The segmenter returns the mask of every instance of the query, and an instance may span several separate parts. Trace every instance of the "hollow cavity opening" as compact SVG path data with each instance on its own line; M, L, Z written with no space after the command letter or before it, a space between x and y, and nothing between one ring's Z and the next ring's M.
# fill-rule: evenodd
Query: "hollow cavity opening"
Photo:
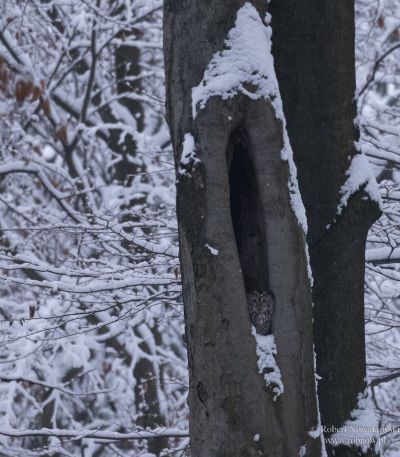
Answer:
M230 198L230 207L232 220L241 267L247 294L256 290L269 290L267 253L265 235L263 215L256 173L251 153L250 137L244 128L237 128L231 134L227 150L227 157L229 172Z

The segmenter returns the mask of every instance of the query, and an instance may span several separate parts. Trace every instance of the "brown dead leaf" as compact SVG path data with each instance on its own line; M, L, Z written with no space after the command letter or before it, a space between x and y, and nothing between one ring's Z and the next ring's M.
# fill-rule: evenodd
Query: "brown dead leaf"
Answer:
M48 118L52 118L52 115L50 103L48 98L42 100L42 107L45 114Z
M32 102L37 101L40 97L42 93L40 88L36 86L34 86L32 93L31 100Z
M56 137L61 141L63 145L67 145L68 143L68 136L67 129L66 125L62 125L58 127L56 131Z
M31 81L27 81L22 79L18 81L17 82L15 86L15 96L18 103L21 104L30 96L33 90L33 85Z

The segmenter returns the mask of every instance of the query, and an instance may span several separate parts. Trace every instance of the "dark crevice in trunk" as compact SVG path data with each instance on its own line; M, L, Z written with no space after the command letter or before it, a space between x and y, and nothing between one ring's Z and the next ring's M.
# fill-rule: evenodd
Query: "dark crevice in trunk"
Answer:
M231 217L243 275L246 293L250 293L256 290L269 290L268 270L265 233L263 222L263 217L259 191L256 177L256 173L251 156L249 136L244 128L236 128L231 134L227 150L227 157L229 169L230 203Z

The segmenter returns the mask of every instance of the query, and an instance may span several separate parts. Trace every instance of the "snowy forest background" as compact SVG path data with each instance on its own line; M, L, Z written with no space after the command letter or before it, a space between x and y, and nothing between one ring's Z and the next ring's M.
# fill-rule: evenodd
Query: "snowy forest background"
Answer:
M61 456L88 457L189 455L186 393L188 385L175 211L175 173L168 130L164 118L164 84L162 42L162 2L158 0L0 0L0 380L0 456ZM395 0L357 0L356 46L360 147L369 159L379 183L385 212L370 232L366 268L366 319L369 381L380 427L398 427L400 418L400 284L400 102L400 8ZM390 431L383 442L384 456L399 455L400 434Z

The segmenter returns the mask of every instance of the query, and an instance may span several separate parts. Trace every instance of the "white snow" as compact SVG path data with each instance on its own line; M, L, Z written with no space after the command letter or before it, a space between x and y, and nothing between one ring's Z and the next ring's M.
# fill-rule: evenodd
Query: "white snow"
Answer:
M358 402L358 408L351 412L351 418L336 432L328 438L332 446L347 445L352 445L358 447L363 453L367 453L372 444L378 450L380 441L379 430L379 426L374 412L374 408L370 398L360 394Z
M318 408L318 425L313 429L308 432L308 434L311 438L316 440L319 439L321 444L321 457L328 457L326 449L325 440L324 436L323 429L320 423L320 417L319 406ZM300 449L300 453L299 454L302 452L302 448L304 448L304 454L302 455L306 455L306 446L302 446Z
M187 167L200 163L200 161L196 155L195 148L195 141L193 135L189 133L185 133L182 149L182 154L180 162L179 174L191 176L190 175L187 170Z
M270 21L270 15L266 15L266 26L263 22L256 8L247 1L238 11L235 25L228 34L223 51L215 53L206 69L202 80L199 85L192 89L192 113L194 120L200 109L204 108L211 97L217 96L225 100L233 97L240 93L254 100L263 98L271 102L275 110L276 118L282 122L284 139L284 143L281 153L281 159L288 162L290 175L288 185L293 210L303 231L307 234L307 220L297 181L297 171L293 159L293 155L286 129L286 122L284 117L279 87L274 68L274 62L271 50L271 43L272 29L268 25Z
M388 261L396 259L396 260L400 258L400 248L394 248L390 246L383 246L385 247L372 248L366 250L366 261L369 262Z
M313 345L313 362L314 366L315 388L315 392L317 403L317 427L313 430L309 431L309 436L314 439L320 439L321 447L321 457L328 457L327 454L325 440L324 431L321 425L321 417L319 405L318 388L318 380L323 379L316 373L316 357L315 348Z
M275 395L274 400L284 392L284 387L281 376L280 370L276 362L275 357L277 354L277 350L275 341L275 337L271 334L266 336L257 334L254 326L252 326L252 334L256 341L256 353L258 357L258 368L260 374L264 374L264 378L267 386L270 386Z
M299 457L305 457L306 455L306 447L307 449L306 445L304 445L300 447L299 452Z
M365 186L363 190L367 193L371 200L378 202L382 209L382 203L379 189L367 157L364 154L360 153L354 156L346 173L348 178L340 190L341 198L337 210L337 214L340 215L343 211L343 210L347 205L349 198L363 186Z
M297 169L293 158L293 154L286 128L286 121L283 114L282 103L280 98L273 101L277 118L281 120L283 125L284 146L281 152L281 159L288 162L289 168L289 180L288 185L292 208L297 218L299 225L307 235L308 226L305 208L302 199L297 179Z
M314 429L309 431L308 434L311 438L316 439L320 437L321 436L321 432L322 430L320 424L318 424L318 426Z
M209 250L212 255L217 256L219 252L218 249L213 248L213 247L208 244L206 244L205 247Z
M192 109L193 119L198 115L198 109L204 108L210 97L218 96L225 100L233 97L241 92L252 99L278 97L278 88L274 71L273 59L270 50L272 29L265 27L255 7L247 2L238 11L235 25L228 34L225 44L225 50L215 53L206 70L200 84L192 89Z
M305 242L305 249L307 264L307 272L311 287L313 286L314 282L311 265L310 257L309 253L308 244L309 243Z

